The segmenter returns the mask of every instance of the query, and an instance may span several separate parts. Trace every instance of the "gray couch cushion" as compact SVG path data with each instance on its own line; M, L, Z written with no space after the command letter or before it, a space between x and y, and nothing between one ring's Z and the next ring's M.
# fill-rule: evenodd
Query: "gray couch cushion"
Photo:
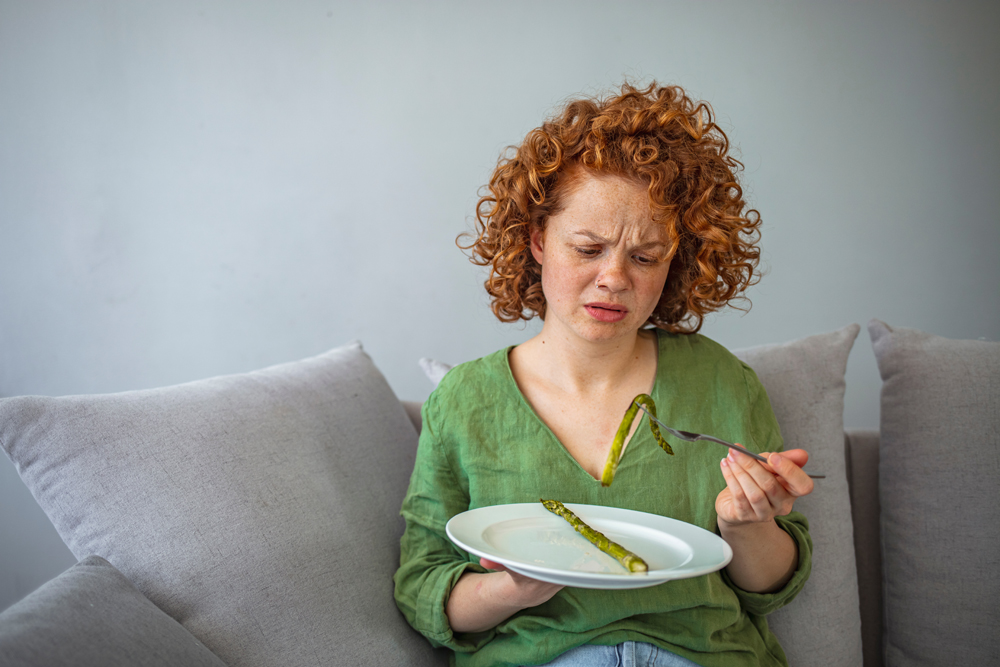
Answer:
M862 647L851 509L844 454L843 402L847 359L860 329L856 323L838 331L812 336L781 345L771 345L733 351L755 370L767 392L782 432L786 449L802 448L811 453L807 471L825 474L825 479L817 480L812 494L796 501L795 507L807 516L814 545L812 573L806 587L789 605L767 617L769 625L779 638L792 666L855 667L862 664Z
M854 531L854 547L858 573L858 585L864 658L864 667L881 667L883 663L882 654L882 588L878 464L879 432L869 430L852 430L845 433L845 450L851 498L851 508Z
M996 502L1000 484L1000 343L968 340L951 340L873 320L868 327L883 381L881 401L880 492L886 646L886 664L892 667L914 665L985 665L1000 663L1000 550L1000 503Z
M49 667L133 667L138 664L147 667L225 667L224 663L178 623L165 614L139 592L126 578L104 559L89 556L0 614L0 665L35 665Z
M77 558L96 553L110 561L157 605L181 623L228 664L249 666L441 664L441 656L408 626L394 605L391 576L398 565L398 540L404 526L398 512L414 460L417 435L401 404L359 344L351 344L319 356L244 374L209 379L173 387L108 395L53 398L23 397L0 400L0 441L31 491Z

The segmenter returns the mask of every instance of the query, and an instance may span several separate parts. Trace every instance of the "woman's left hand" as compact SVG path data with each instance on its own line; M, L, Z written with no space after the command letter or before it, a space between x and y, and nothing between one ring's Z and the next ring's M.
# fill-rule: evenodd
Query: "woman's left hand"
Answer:
M812 492L814 483L802 469L809 457L805 450L795 449L780 453L761 453L769 462L764 464L742 453L731 450L729 456L720 463L727 486L717 497L715 506L721 528L722 523L734 526L772 521L775 516L786 515L791 512L796 499Z

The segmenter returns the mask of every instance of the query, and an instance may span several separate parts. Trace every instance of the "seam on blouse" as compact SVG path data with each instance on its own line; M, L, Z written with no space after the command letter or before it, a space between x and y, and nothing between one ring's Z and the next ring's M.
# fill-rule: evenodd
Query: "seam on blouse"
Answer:
M432 422L430 406L429 405L424 422L428 427L430 437L436 450L444 453L444 457L448 464L448 470L455 488L466 491L464 495L467 507L470 501L469 495L467 491L461 484L456 472L456 463L452 457L453 453L443 447L441 439L438 435L439 431ZM435 398L435 403L439 400ZM448 519L445 519L446 524Z
M756 431L754 416L754 408L755 402L749 379L750 367L741 361L742 369L742 374L746 390L747 402L746 422L747 426L746 430L753 441L752 444L753 451L758 452L762 451Z

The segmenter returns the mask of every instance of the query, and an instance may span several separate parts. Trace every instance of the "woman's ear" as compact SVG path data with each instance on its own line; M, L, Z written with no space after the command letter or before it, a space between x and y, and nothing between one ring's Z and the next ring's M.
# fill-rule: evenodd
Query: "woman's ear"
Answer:
M543 249L544 239L544 229L533 226L530 231L530 246L531 252L534 258L539 265L542 265L542 262L544 253Z

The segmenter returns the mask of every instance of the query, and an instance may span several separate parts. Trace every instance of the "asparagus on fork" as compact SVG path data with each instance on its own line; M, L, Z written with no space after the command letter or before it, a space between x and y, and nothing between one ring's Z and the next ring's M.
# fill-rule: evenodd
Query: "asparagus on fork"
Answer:
M582 535L601 550L615 558L630 572L637 573L644 573L648 572L648 566L642 558L609 539L603 534L589 526L560 502L555 500L541 500L544 507L548 510L560 516L573 526L575 530Z
M613 441L611 450L602 474L601 483L604 487L610 486L617 468L626 439L635 417L639 410L639 403L643 404L655 418L656 414L655 402L648 394L640 394L634 398L625 414ZM667 454L674 455L673 450L662 436L656 423L651 418L648 422L653 435L660 446Z

